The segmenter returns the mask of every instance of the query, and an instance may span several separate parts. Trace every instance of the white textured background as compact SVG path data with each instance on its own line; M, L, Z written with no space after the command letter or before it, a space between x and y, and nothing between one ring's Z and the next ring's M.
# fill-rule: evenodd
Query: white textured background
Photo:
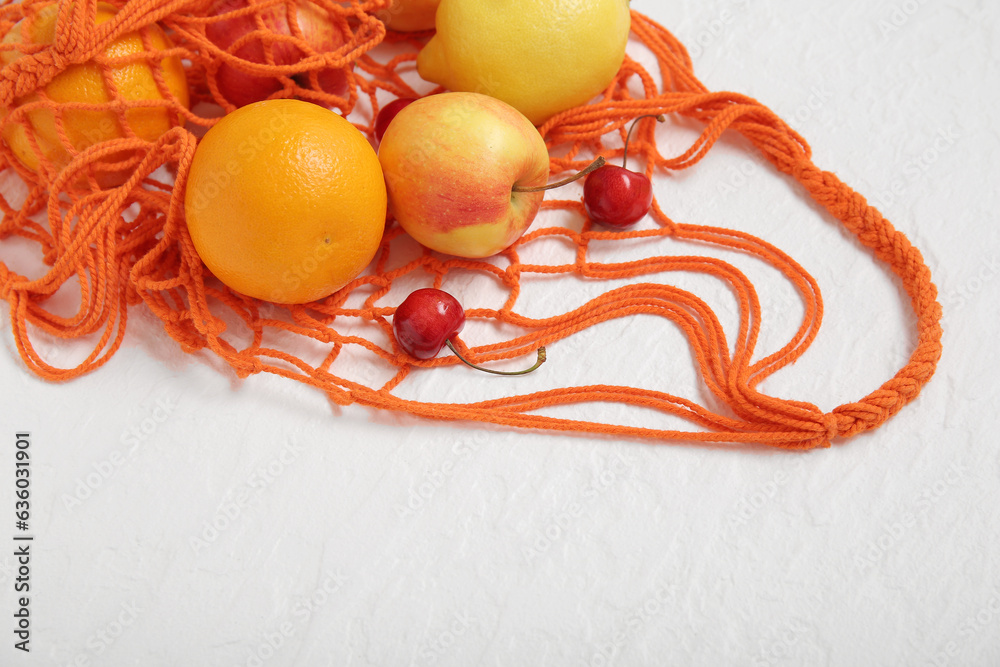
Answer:
M276 377L234 380L209 359L182 355L148 314L135 308L124 347L105 368L67 385L50 385L31 376L19 362L4 311L0 360L0 518L0 665L708 665L1000 665L1000 448L997 435L997 297L1000 292L998 4L987 0L699 0L635 0L633 6L659 20L690 47L699 77L713 90L730 89L757 97L805 134L817 162L869 197L922 250L933 271L945 310L945 352L937 374L918 399L879 431L804 455L466 428L351 407L335 410L316 392ZM663 208L678 220L744 229L771 241L800 261L819 281L827 309L821 335L799 363L767 381L764 390L831 408L866 395L903 365L912 347L909 310L894 278L786 181L730 137L691 172L656 179ZM633 383L697 397L688 350L680 333L657 319L610 322L550 348L544 371L519 383L454 368L429 371L410 387L424 398L448 400L593 382ZM13 650L13 435L31 430L33 463L32 654ZM787 340L799 317L791 288L764 270L749 269L769 314L759 352L769 352ZM539 308L592 298L596 287L577 285L538 297ZM658 129L665 151L683 151L691 136L670 123ZM81 351L42 343L51 363L70 363ZM724 321L735 319L716 290L706 295Z

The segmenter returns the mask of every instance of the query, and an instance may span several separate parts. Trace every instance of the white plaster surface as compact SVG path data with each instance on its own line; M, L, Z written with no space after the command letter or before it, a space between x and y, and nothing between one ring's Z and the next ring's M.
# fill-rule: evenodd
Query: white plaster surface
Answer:
M795 454L484 429L332 405L311 389L270 375L237 381L210 359L182 354L143 308L132 309L125 345L103 369L67 384L51 385L27 373L16 354L6 311L0 314L0 665L284 666L729 665L1000 665L1000 465L998 355L1000 116L1000 4L985 0L888 0L824 2L793 0L636 0L631 4L671 29L692 51L698 76L712 89L745 92L775 110L811 141L815 161L866 195L922 250L933 271L945 312L945 351L936 376L917 400L881 429L813 453ZM728 137L696 168L654 182L663 207L677 220L745 229L783 248L818 279L827 308L821 333L801 361L766 381L766 391L832 408L866 395L902 366L913 345L910 312L896 280L788 181L776 175L737 138ZM426 371L408 390L428 400L453 400L599 382L634 384L699 397L684 338L659 319L607 323L549 348L549 364L524 382L483 376L458 367ZM14 433L32 433L31 654L14 651ZM772 273L734 257L750 274L769 313L759 351L778 349L798 324L793 292ZM558 413L642 422L648 415L579 406ZM658 129L665 152L682 152L691 134L669 123ZM563 286L549 306L593 297L600 285ZM51 363L70 363L83 348L41 341ZM736 322L724 301L712 301L725 324Z

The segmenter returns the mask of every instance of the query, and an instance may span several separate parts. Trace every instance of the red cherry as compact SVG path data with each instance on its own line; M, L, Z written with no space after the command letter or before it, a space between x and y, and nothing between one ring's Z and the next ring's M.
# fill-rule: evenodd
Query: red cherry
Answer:
M377 140L381 142L386 130L391 122L400 111L415 100L415 98L398 98L381 108L376 118L374 129L374 133Z
M423 288L413 291L396 309L392 322L394 337L404 352L417 359L429 359L435 357L445 345L464 363L478 370L499 375L522 375L534 371L546 360L545 347L538 348L536 364L527 370L509 372L488 369L475 365L463 358L450 339L462 331L465 321L465 311L455 297L442 290L431 288Z
M430 288L423 288L413 292L397 307L393 320L393 329L397 342L406 353L418 359L427 359L435 357L444 346L447 340L461 331L465 322L464 310L458 301L450 294L441 290Z
M631 134L637 122L643 118L654 117L660 122L665 122L665 117L661 115L647 115L638 117L633 122L626 137L622 167L606 165L590 174L584 184L584 204L588 215L594 222L617 229L626 229L642 219L649 211L653 198L652 185L645 175L627 169L628 145Z
M589 176L584 186L584 204L588 215L593 221L612 228L624 229L633 225L645 216L651 207L653 196L651 183L645 175L614 165L606 165Z

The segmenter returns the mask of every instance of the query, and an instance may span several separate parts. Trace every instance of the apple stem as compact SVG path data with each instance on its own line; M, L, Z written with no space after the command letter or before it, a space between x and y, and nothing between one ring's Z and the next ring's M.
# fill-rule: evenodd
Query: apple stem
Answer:
M511 376L524 375L532 372L541 366L546 361L546 350L544 346L538 348L536 363L531 367L527 369L519 371L501 371L485 368L472 363L463 357L458 351L450 339L445 342L451 350L462 362L471 367L481 371L493 374Z
M599 157L583 170L576 174L560 181L542 186L536 186L528 187L515 185L512 189L515 192L536 192L559 188L586 176L604 165L606 161L603 157Z
M630 138L633 130L638 122L646 118L655 118L659 123L663 123L666 119L664 115L660 114L647 114L636 117L633 121L626 136L624 147L624 151L622 167L627 168L628 149Z

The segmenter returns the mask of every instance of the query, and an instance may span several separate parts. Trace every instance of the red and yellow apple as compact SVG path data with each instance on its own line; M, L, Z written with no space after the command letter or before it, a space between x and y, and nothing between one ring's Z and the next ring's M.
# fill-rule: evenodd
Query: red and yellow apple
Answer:
M253 12L225 16L255 4L253 0L217 0L209 10L209 16L223 18L206 24L206 36L218 47L245 61L260 64L268 62L265 49L269 48L275 65L288 66L299 62L308 55L290 40L270 40L270 47L263 32L256 37L251 33L260 31ZM266 99L283 88L282 80L275 76L255 75L227 62L221 62L216 77L219 90L223 97L237 107ZM298 0L294 5L294 19L301 37L317 53L334 51L344 44L344 37L325 10L306 0ZM264 29L276 35L288 37L296 34L289 22L289 14L284 4L276 4L258 10ZM317 81L324 92L342 96L347 91L347 75L343 69L327 68L317 72ZM301 85L308 85L308 74L304 73L294 77ZM245 40L234 50L230 50L239 40Z
M380 15L388 28L396 31L407 32L421 31L434 29L436 10L441 0L393 0L392 4Z
M549 176L549 154L540 133L524 115L506 103L482 94L453 92L428 96L406 105L388 125L379 147L379 157L386 180L390 211L405 231L421 244L436 251L467 258L482 258L501 252L518 240L533 222L545 192L522 190L545 186Z

